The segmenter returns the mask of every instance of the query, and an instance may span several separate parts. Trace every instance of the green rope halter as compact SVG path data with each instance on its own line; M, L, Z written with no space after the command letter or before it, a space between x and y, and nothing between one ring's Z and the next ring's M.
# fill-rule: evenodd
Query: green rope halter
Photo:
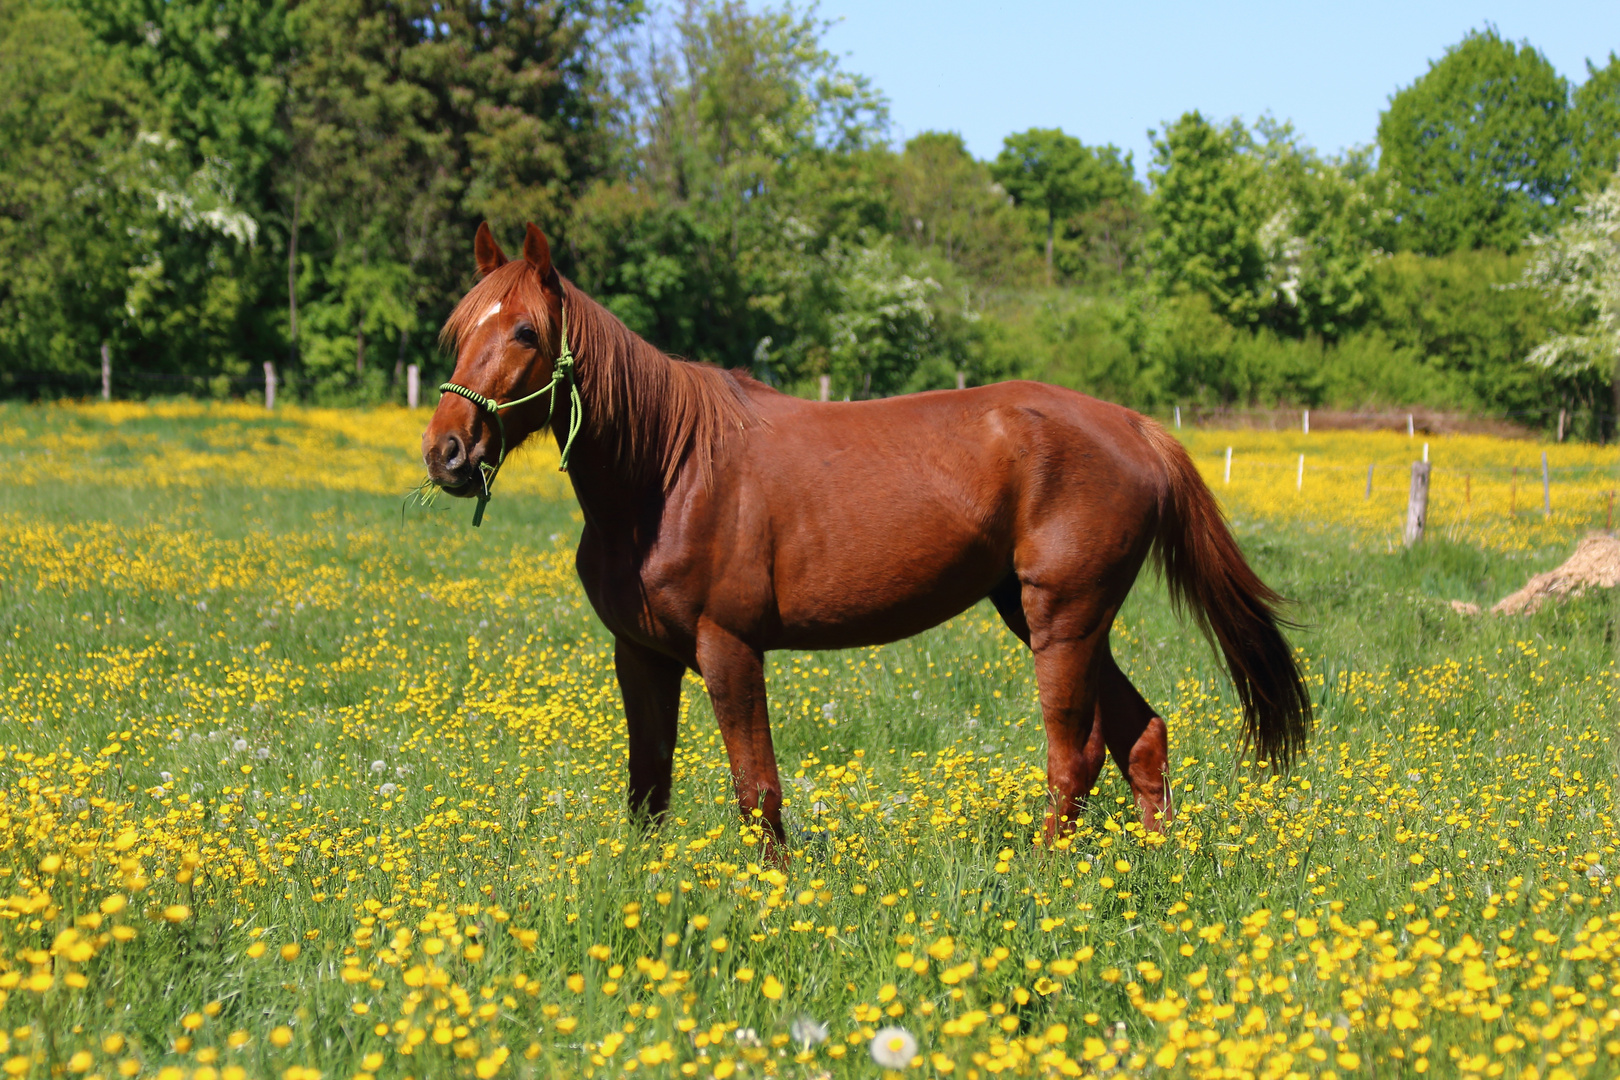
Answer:
M575 360L568 341L566 311L563 307L562 316L561 351L555 361L552 379L546 387L522 398L502 403L459 384L447 381L438 387L441 393L454 393L489 411L495 420L500 441L500 452L495 465L480 461L480 468L483 490L479 496L472 522L474 527L479 527L492 493L492 485L504 460L507 447L500 411L549 395L548 420L555 410L557 389L560 384L567 383L570 405L568 434L561 451L561 471L567 472L571 448L582 424L583 409L577 383L574 377Z

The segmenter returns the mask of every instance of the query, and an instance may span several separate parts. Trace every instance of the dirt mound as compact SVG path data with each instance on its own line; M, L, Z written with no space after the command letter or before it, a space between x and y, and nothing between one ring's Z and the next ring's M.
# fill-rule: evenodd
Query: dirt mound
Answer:
M1498 614L1529 614L1539 609L1548 599L1581 595L1589 587L1613 588L1620 584L1620 540L1613 533L1592 533L1581 541L1573 555L1561 566L1532 578L1524 587L1501 600L1492 610Z

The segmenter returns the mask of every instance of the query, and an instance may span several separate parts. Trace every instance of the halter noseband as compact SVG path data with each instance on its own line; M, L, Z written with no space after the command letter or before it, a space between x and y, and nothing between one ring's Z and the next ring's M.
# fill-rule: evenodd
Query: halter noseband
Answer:
M441 394L453 393L488 411L495 421L500 442L500 451L496 463L479 462L483 491L479 495L472 523L474 527L479 527L492 493L491 488L505 457L507 444L500 412L549 394L548 419L555 410L556 390L560 384L567 383L570 405L568 434L561 451L561 470L567 472L570 450L582 424L583 407L574 373L575 360L568 341L566 311L563 306L561 321L561 350L555 361L552 379L547 386L524 397L503 403L454 382L445 382L438 387Z

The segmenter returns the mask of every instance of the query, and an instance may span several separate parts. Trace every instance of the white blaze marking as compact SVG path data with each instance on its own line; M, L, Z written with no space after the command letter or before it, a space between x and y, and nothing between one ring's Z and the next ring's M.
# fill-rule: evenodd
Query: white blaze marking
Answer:
M477 325L481 325L492 317L500 313L502 306L500 302L496 302L487 309L479 319Z

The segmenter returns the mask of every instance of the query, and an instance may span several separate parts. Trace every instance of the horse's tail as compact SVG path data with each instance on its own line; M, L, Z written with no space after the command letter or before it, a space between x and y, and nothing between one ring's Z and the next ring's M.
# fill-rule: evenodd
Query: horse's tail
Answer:
M1244 712L1246 744L1276 767L1286 768L1307 737L1312 719L1312 702L1288 642L1282 635L1277 610L1284 600L1255 574L1244 558L1214 498L1183 446L1159 424L1142 417L1136 424L1166 466L1167 488L1162 498L1154 553L1169 589L1174 607L1190 610L1204 632L1221 651Z

